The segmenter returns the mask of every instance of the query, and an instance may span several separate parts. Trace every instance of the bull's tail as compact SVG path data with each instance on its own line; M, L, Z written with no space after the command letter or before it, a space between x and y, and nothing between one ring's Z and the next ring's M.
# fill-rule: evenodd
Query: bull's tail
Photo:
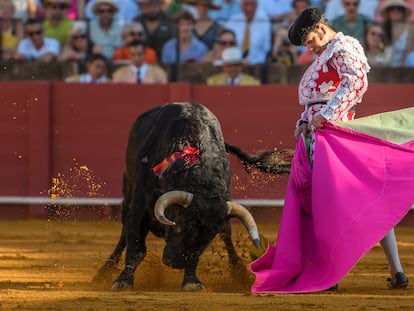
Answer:
M251 154L227 143L225 143L226 151L230 153L235 154L245 165L245 169L248 170L249 165L254 167L264 172L274 174L281 174L290 173L291 164L293 156L294 150L292 149L279 149L260 151L255 154Z

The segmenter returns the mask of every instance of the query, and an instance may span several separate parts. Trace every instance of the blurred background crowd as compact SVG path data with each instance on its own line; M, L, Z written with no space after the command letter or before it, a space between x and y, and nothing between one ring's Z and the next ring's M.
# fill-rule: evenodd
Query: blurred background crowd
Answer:
M371 66L414 67L414 0L175 0L0 0L0 39L1 63L38 61L63 63L78 62L85 64L81 73L66 78L66 82L103 83L111 82L132 83L168 83L169 77L162 66L168 64L210 64L220 67L221 72L206 79L207 84L257 85L261 82L243 72L243 66L250 65L277 63L287 66L308 64L313 61L313 55L303 47L297 47L290 44L287 36L289 25L304 8L316 6L322 9L335 30L357 38L364 47ZM108 73L108 64L117 64L117 69Z

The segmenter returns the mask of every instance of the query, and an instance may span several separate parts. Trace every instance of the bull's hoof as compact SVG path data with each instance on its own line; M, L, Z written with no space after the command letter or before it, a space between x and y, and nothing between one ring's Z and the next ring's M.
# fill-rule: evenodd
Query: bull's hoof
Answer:
M112 286L111 289L113 291L131 290L133 289L133 284L129 283L125 281L115 281Z
M206 290L205 286L201 283L188 283L182 286L182 290L188 292L197 292L204 291Z

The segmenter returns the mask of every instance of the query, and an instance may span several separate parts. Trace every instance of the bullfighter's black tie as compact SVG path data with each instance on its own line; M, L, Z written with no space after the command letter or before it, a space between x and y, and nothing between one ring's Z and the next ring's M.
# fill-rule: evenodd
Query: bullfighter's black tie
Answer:
M142 83L140 69L138 69L137 72L136 77L136 81L138 84Z

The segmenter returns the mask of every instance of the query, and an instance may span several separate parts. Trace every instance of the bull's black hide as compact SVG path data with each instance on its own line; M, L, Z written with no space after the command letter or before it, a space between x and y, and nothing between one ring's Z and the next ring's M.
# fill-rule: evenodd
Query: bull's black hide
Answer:
M220 125L216 117L204 106L192 103L175 103L156 107L139 116L130 131L126 153L126 166L123 179L122 232L118 243L113 253L99 271L94 280L98 281L110 277L125 248L126 252L124 269L113 284L112 290L132 288L134 271L146 254L145 240L149 231L166 241L162 261L171 268L184 269L182 288L189 291L204 289L203 283L195 276L200 255L218 233L224 241L231 265L240 265L241 261L236 252L231 239L231 230L229 218L233 216L239 217L248 230L255 244L259 246L259 235L253 218L247 210L239 204L229 201L231 174L226 150L237 153L248 163L259 166L263 159L262 154L256 157L248 154L235 147L225 144ZM191 151L190 155L186 154L187 149Z

